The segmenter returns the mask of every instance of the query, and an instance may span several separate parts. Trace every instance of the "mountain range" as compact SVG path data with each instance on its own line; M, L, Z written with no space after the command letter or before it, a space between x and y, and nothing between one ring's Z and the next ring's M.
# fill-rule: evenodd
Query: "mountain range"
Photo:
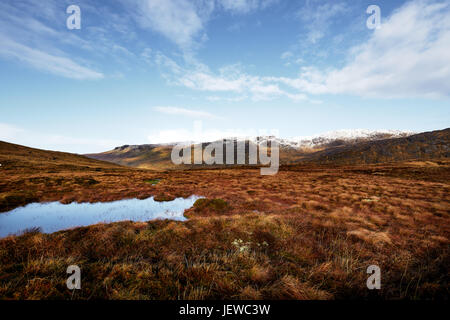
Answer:
M310 137L303 137L291 139L282 139L271 136L257 137L246 140L246 149L251 144L261 145L268 140L276 140L280 147L280 164L285 165L292 165L304 163L348 165L363 164L371 164L413 160L425 160L446 158L450 157L450 128L442 130L420 133L387 130L383 131L355 130L343 130ZM123 145L107 152L85 155L90 158L127 166L150 169L168 169L176 167L171 161L171 150L176 143L168 144ZM240 138L227 138L226 141L236 143ZM203 148L211 142L202 142Z

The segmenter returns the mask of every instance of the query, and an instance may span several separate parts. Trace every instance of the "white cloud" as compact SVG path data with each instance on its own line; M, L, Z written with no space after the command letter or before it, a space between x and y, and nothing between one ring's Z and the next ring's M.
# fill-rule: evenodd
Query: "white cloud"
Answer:
M159 66L165 68L174 74L179 74L183 71L182 69L176 62L160 52L157 52L155 56L155 63Z
M119 145L125 144L123 141L110 139L101 139L89 138L71 137L63 135L38 132L30 130L27 130L17 126L5 123L0 123L0 140L8 142L41 149L78 153L82 154L87 153L94 153L109 150Z
M293 64L301 64L304 62L302 58L298 57L296 57L292 51L286 51L281 54L280 58L285 61L284 66L288 67L292 65Z
M303 21L309 30L306 36L308 41L314 44L324 37L333 22L333 18L349 11L349 9L345 3L341 2L327 3L322 5L311 7L306 6L300 10L297 14L299 18Z
M164 65L170 72L166 77L173 84L181 85L196 90L220 93L233 93L240 97L246 96L255 101L285 97L294 101L321 102L310 99L305 95L334 94L348 94L381 98L446 97L450 96L450 17L450 3L421 0L407 3L395 11L383 21L381 28L373 31L366 42L349 50L348 61L342 68L321 70L311 66L302 66L298 77L265 77L252 75L242 71L240 65L233 65L222 68L215 72L211 71L208 67L197 63L192 66L182 67L166 56L159 65ZM289 58L290 54L286 52L282 57ZM334 13L344 9L332 9Z
M4 123L0 123L0 140L7 141L11 141L16 137L24 132L24 130L18 127L8 124Z
M430 1L415 1L406 4L395 12L376 30L366 43L356 47L350 51L351 60L342 68L329 71L323 71L310 67L303 68L299 78L295 79L283 78L271 78L301 91L313 94L353 94L364 96L388 98L393 97L437 97L450 95L450 3L434 3Z
M291 51L287 51L283 53L282 52L281 59L284 59L282 60L287 59L288 59L293 57L293 53Z
M215 102L218 101L236 102L238 102L242 101L248 98L247 96L226 97L216 96L208 96L206 99L209 101Z
M182 67L170 58L159 52L158 52L155 58L156 64L164 68L168 73L163 74L169 83L176 85L180 85L194 90L221 93L233 93L239 95L236 97L218 98L215 95L210 101L216 100L237 101L241 101L243 97L248 97L254 101L269 100L281 97L286 97L294 101L306 100L308 96L299 92L289 92L279 87L279 81L275 78L255 76L243 72L239 64L225 66L219 69L217 73L212 72L206 65L196 62L186 67Z
M208 71L194 70L186 72L183 76L178 79L178 83L189 88L196 90L214 92L229 92L236 93L242 96L243 94L248 95L255 101L265 100L269 100L275 97L286 95L286 93L280 89L277 84L268 84L259 77L250 75L234 69L234 67L228 67L220 69L218 75Z
M279 1L277 0L217 0L224 9L237 13L247 13L259 9L263 9Z
M114 67L137 57L123 44L119 44L121 40L130 40L135 35L129 27L132 21L129 16L113 14L106 6L101 5L93 6L87 0L80 0L79 4L82 9L82 17L90 16L89 20L96 20L95 26L89 23L82 24L82 31L69 30L64 26L67 18L65 1L51 0L45 1L45 5L38 1L28 0L20 1L0 1L0 40L2 44L0 49L2 58L13 59L22 63L40 70L68 78L81 79L99 79L105 76L97 70L99 60L113 62ZM96 59L95 67L91 67ZM117 73L118 69L110 72Z
M217 119L220 118L211 113L204 111L194 110L183 108L168 106L158 106L153 108L155 111L171 115L177 115L190 117L195 118L204 118L213 119Z
M201 125L193 130L182 129L164 130L155 132L148 136L149 143L156 144L160 143L164 144L190 142L198 143L203 142L211 142L226 138L248 138L255 137L259 135L266 135L274 133L274 130L266 130L244 129L246 130L238 129L226 129L222 130L214 129L202 129Z
M220 72L218 76L208 72L194 70L185 74L179 79L179 83L189 88L204 91L213 91L218 92L223 91L240 92L244 91L245 87L253 80L245 74L229 75Z
M90 69L79 64L68 58L49 54L45 52L35 49L29 47L4 37L0 36L0 41L2 44L0 47L0 55L1 55L7 58L11 58L27 64L37 69L68 78L77 79L100 79L104 77L102 73Z
M152 49L150 48L146 48L142 51L141 55L142 59L147 62L147 63L152 64Z
M190 49L193 45L195 41L202 38L199 38L214 7L214 1L208 1L168 0L146 0L142 1L133 1L135 8L132 9L135 17L142 27L149 28L163 35L183 49Z
M248 96L255 101L284 97L297 101L309 99L305 94L350 94L362 96L387 98L398 97L435 97L450 96L450 24L450 3L421 0L407 3L395 11L383 21L381 28L373 31L366 42L349 50L348 61L342 68L320 70L315 67L307 66L302 67L299 76L295 78L281 77L264 77L247 74L241 70L239 65L230 66L220 69L218 73L214 73L205 66L189 68L178 67L176 77L172 77L172 82L192 89L213 92L227 92ZM332 6L327 17L331 17L346 8ZM289 58L290 54L286 53L282 56Z
M231 32L238 32L242 30L245 26L245 25L246 24L241 21L234 23L228 27L227 28L228 31Z
M194 48L200 43L207 41L208 37L205 30L213 12L219 7L226 11L243 14L256 10L266 8L280 0L123 0L124 3L128 4L128 9L132 12L135 19L142 27L150 29L164 36L177 45L184 51L189 51ZM235 24L230 30L242 27L240 24Z

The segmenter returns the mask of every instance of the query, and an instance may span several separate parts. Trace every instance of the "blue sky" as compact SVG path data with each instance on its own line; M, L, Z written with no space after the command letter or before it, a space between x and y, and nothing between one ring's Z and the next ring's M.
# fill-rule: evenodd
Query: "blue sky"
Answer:
M225 136L276 133L283 138L305 136L341 129L394 129L420 132L450 127L450 0L401 1L243 0L128 0L103 1L47 0L43 1L7 0L0 3L0 139L39 148L84 153L105 151L119 145L209 139ZM81 10L81 30L69 30L66 25L68 5L78 5ZM381 28L367 29L366 22L370 15L365 11L370 4L381 8Z

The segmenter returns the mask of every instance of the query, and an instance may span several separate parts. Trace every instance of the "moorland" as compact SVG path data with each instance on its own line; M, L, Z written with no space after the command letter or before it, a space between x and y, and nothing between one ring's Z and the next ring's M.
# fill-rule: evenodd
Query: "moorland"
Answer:
M450 161L445 157L373 163L300 163L281 166L277 176L261 176L258 168L244 167L173 170L132 168L72 154L41 150L0 142L0 213L33 202L101 202L132 198L144 199L152 196L160 202L195 194L205 197L185 212L186 222L171 221L125 222L101 224L46 234L36 228L0 240L0 299L351 299L448 299L449 295L450 177ZM82 269L82 290L69 291L66 286L67 266L77 264ZM367 269L371 265L379 265L382 273L382 289L373 291L366 289Z

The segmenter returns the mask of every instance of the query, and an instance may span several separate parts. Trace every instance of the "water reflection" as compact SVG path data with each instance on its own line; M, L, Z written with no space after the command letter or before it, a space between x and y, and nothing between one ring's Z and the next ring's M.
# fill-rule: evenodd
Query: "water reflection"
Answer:
M33 203L26 206L18 208L6 213L0 213L0 237L4 237L11 234L16 234L24 230L37 227L41 228L42 232L49 233L80 226L86 226L103 222L107 223L121 221L146 221L158 219L168 219L182 221L187 220L183 215L185 210L193 206L194 202L201 197L193 196L187 199L179 198L172 201L162 202L158 202L151 198L143 200L133 199L102 203L73 203L65 205L58 202L44 203Z

